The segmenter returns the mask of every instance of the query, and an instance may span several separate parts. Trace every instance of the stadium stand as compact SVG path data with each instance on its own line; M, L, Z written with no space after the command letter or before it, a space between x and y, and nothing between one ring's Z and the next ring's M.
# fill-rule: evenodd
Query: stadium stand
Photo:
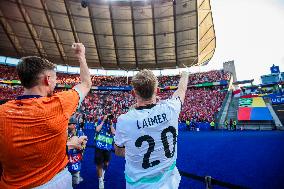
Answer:
M0 100L10 99L14 99L18 96L23 93L23 88L19 86L12 86L5 84L0 84Z
M216 87L204 87L198 88L194 87L187 90L185 102L180 117L180 121L184 121L189 120L197 122L211 122L214 118L215 114L219 111L226 94L225 87L214 86ZM93 90L91 94L89 94L83 102L80 111L85 120L89 122L92 122L96 120L104 113L111 113L116 115L116 117L128 111L128 110L134 103L134 96L128 91L99 91ZM206 82L214 82L222 80L229 80L230 74L221 70L216 70L207 72L190 74L188 86ZM132 78L129 78L129 84L126 77L100 76L92 76L92 80L93 86L126 86L130 84ZM0 84L0 99L15 99L23 90L19 85ZM57 73L57 83L60 84L74 85L79 82L79 75L75 74ZM158 78L160 87L172 86L176 86L179 80L179 76L160 76ZM0 74L0 79L5 80L12 80L18 76L16 76L15 67L0 65L5 71ZM161 99L168 99L172 94L174 90L163 90L158 94ZM60 91L64 89L58 89L55 91Z
M17 80L19 79L16 73L15 67L5 65L1 65L0 63L0 71L1 69L0 75L0 79L7 80Z
M212 71L197 73L190 74L189 79L189 85L192 85L207 82L213 82L223 80L229 80L230 76L231 75L227 72L222 71L224 70L212 70ZM131 77L129 77L129 80L127 84L127 78L125 77L103 76L92 76L92 80L93 86L124 86L129 85L131 81ZM79 75L70 73L71 74L63 73L57 73L57 83L60 84L66 84L73 85L79 82ZM7 80L18 80L18 77L15 70L15 67L10 66L6 65L0 65L0 69L5 71L0 73L0 79ZM159 76L158 79L160 87L171 86L177 86L179 80L179 76Z

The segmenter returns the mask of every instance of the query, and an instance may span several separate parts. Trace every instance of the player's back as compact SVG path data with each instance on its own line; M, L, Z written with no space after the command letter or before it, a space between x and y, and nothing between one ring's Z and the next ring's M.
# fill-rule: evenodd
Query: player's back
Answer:
M175 163L177 156L177 148L176 144L178 132L178 116L180 111L181 105L179 98L174 98L160 102L155 105L149 105L145 107L139 107L130 111L126 114L119 117L118 122L119 131L122 136L125 149L125 156L126 160L125 173L127 183L139 188L137 184L158 183L162 181L175 169Z
M50 180L50 179L67 165L68 161L66 154L66 132L68 120L63 112L61 97L65 94L69 94L75 97L78 93L70 91L58 94L52 97L31 98L19 100L13 100L1 106L0 113L0 148L4 153L0 153L0 160L4 170L0 184L0 188L19 187L19 186L29 188L43 184ZM70 112L68 108L65 108L66 112ZM76 95L72 95L72 93L76 93Z

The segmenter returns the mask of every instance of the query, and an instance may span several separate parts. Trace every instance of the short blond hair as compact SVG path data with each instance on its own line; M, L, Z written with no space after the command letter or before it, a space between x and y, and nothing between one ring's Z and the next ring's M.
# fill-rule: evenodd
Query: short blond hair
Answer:
M157 89L158 83L157 77L154 75L152 71L145 69L136 74L132 79L132 85L137 94L142 98L146 100L147 100L151 99L156 89Z

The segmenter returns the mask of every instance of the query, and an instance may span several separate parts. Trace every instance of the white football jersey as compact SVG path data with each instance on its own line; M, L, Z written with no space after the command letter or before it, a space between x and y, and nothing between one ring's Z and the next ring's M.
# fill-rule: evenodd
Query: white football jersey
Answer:
M165 189L170 188L178 188L180 177L179 173L175 165L177 157L177 146L178 124L178 120L182 105L179 97L171 97L173 98L161 101L155 105L149 105L145 107L139 107L129 111L129 112L118 117L115 139L115 144L119 147L125 147L125 156L126 162L125 169L126 187L139 189L144 188L156 188L154 189L163 188Z

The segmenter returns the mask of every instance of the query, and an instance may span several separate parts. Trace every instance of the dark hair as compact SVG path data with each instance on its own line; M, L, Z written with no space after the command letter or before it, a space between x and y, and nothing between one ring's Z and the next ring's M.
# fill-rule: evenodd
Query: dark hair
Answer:
M10 100L4 99L2 100L0 100L0 105L4 104Z
M46 59L40 57L34 56L30 56L26 57L23 57L19 62L19 63L16 68L19 78L23 87L28 89L38 85L38 78L39 74L40 74L47 70L54 70L56 66L56 65L52 63Z
M107 116L107 119L112 120L114 117L114 115L110 114Z

